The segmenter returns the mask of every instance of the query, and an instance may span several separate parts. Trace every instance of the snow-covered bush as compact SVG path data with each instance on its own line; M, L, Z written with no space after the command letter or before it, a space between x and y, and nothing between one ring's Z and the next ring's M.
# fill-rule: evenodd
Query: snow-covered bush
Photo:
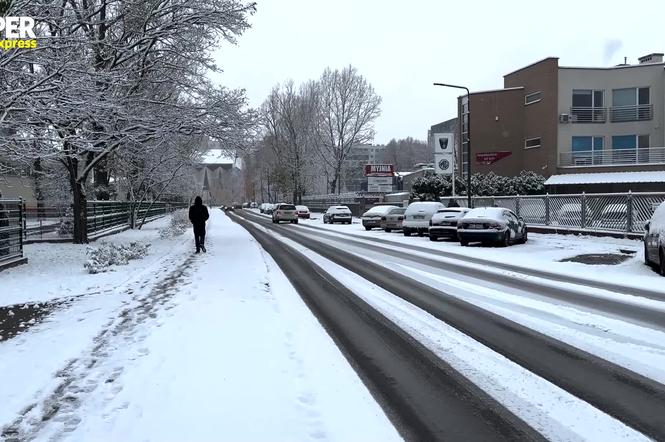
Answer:
M84 265L88 272L93 274L108 271L111 266L116 265L126 265L130 260L143 258L146 254L150 245L138 242L131 242L128 244L118 244L103 242L97 247L88 247L87 252L88 258Z
M64 218L61 218L60 223L58 229L58 234L61 236L68 236L72 235L74 230L73 213L71 207L68 207L65 212Z
M190 224L188 217L188 213L187 209L184 209L175 211L171 214L171 218L169 224L165 227L159 230L159 234L161 238L167 238L177 236L183 234L186 230Z

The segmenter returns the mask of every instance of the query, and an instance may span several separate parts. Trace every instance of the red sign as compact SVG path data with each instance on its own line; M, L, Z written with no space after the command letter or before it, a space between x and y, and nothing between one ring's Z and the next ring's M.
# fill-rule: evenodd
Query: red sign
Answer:
M394 176L394 166L391 164L373 164L369 165L364 165L364 175L367 177L390 177Z
M499 152L494 152L476 153L476 163L481 164L490 165L495 163L502 159L512 155L512 152L506 151L497 151Z

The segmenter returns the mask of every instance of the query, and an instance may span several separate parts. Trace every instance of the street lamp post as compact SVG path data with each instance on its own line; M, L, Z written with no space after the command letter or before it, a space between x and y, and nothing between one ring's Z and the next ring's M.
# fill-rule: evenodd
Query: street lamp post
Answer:
M449 84L439 83L432 83L436 86L448 87L453 88L462 89L466 91L467 95L467 116L468 120L467 125L467 191L468 207L471 208L472 207L471 184L471 132L470 97L470 92L468 87ZM462 119L462 125L463 123L463 117ZM453 179L454 181L454 174Z

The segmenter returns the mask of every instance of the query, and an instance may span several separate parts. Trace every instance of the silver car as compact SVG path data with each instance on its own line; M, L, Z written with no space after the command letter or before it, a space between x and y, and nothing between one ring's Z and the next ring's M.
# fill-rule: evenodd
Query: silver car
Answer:
M277 204L275 208L272 213L272 223L278 223L282 221L287 221L294 224L298 224L298 218L297 211L295 206L291 204Z
M459 207L448 207L450 208L440 209L435 213L430 221L430 226L428 232L430 241L436 241L440 238L448 238L457 240L457 225L459 220L471 210L469 208Z
M527 243L527 227L523 220L510 210L505 208L492 207L474 208L466 213L463 218L458 221L458 228L457 233L461 245L466 246L471 242L480 242L484 245L491 243L506 246L516 243Z
M323 216L323 222L333 224L337 222L344 224L352 224L352 213L348 206L330 206L326 211Z
M382 205L373 207L367 211L362 215L362 223L366 230L370 230L373 228L377 228L381 227L381 221L382 217L386 215L390 210L398 208L397 206L389 205Z
M382 216L381 221L380 227L386 232L390 232L393 230L402 230L402 225L406 208L397 207L390 210L386 215Z

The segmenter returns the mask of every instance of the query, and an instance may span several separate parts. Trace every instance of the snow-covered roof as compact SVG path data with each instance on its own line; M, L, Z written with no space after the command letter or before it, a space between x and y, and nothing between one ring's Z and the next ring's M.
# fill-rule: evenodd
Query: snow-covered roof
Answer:
M237 157L231 154L227 151L222 149L210 149L203 155L199 163L207 165L233 165L239 168L242 168L240 158Z
M630 183L665 183L665 170L663 171L620 172L594 173L564 174L560 175L553 175L545 181L544 185L561 185L584 184Z

